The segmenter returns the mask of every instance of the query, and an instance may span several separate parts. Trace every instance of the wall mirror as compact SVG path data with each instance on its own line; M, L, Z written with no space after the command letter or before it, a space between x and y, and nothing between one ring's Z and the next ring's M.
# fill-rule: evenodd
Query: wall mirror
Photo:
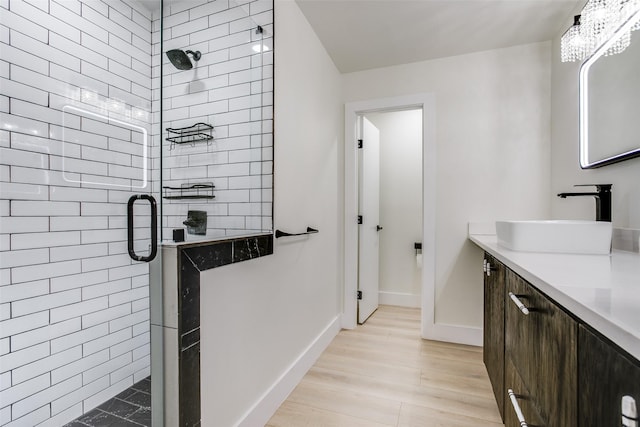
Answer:
M614 33L612 37L595 51L583 64L580 71L580 164L583 169L599 167L640 156L640 120L637 103L640 99L640 30L632 31L640 23L640 10ZM621 54L606 55L607 50L623 37L627 37L631 30L631 43Z

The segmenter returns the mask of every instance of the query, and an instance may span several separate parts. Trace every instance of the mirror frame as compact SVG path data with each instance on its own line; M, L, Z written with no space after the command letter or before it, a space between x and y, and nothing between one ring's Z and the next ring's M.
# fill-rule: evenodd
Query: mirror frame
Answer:
M611 38L606 41L596 49L592 55L583 63L580 69L579 82L579 115L580 163L581 169L588 169L601 167L640 156L640 145L638 148L611 156L601 160L593 161L589 161L589 106L588 73L590 68L622 35L640 20L640 10L634 14L619 28L614 33Z

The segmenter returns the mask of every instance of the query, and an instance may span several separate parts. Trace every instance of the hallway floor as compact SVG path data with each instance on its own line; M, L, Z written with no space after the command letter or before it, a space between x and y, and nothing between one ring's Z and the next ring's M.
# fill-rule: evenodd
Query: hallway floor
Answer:
M424 340L420 339L420 310L400 307L381 306L368 321L354 330L342 330L296 388L269 421L267 427L342 427L412 426L429 427L498 427L503 426L482 359L482 348Z

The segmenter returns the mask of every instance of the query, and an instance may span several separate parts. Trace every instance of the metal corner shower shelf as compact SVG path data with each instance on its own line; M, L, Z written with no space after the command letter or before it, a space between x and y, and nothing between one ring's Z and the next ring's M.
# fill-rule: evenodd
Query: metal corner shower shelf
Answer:
M214 139L213 134L213 126L206 123L200 122L190 126L179 128L166 128L168 135L165 139L171 143L169 149L173 150L175 144L183 144L188 143L193 145L197 142L209 141Z
M163 199L211 199L215 198L213 191L215 187L212 182L202 182L204 183L183 184L179 187L163 186Z

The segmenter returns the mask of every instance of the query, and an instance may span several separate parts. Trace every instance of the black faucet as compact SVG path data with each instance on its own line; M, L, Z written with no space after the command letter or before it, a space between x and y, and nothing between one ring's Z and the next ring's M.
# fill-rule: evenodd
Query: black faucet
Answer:
M596 192L576 193L560 193L556 196L562 198L580 196L591 196L595 197L596 203L596 221L602 221L611 222L612 218L612 205L611 192L612 184L584 184L580 185L575 185L576 187L587 186L596 186Z

